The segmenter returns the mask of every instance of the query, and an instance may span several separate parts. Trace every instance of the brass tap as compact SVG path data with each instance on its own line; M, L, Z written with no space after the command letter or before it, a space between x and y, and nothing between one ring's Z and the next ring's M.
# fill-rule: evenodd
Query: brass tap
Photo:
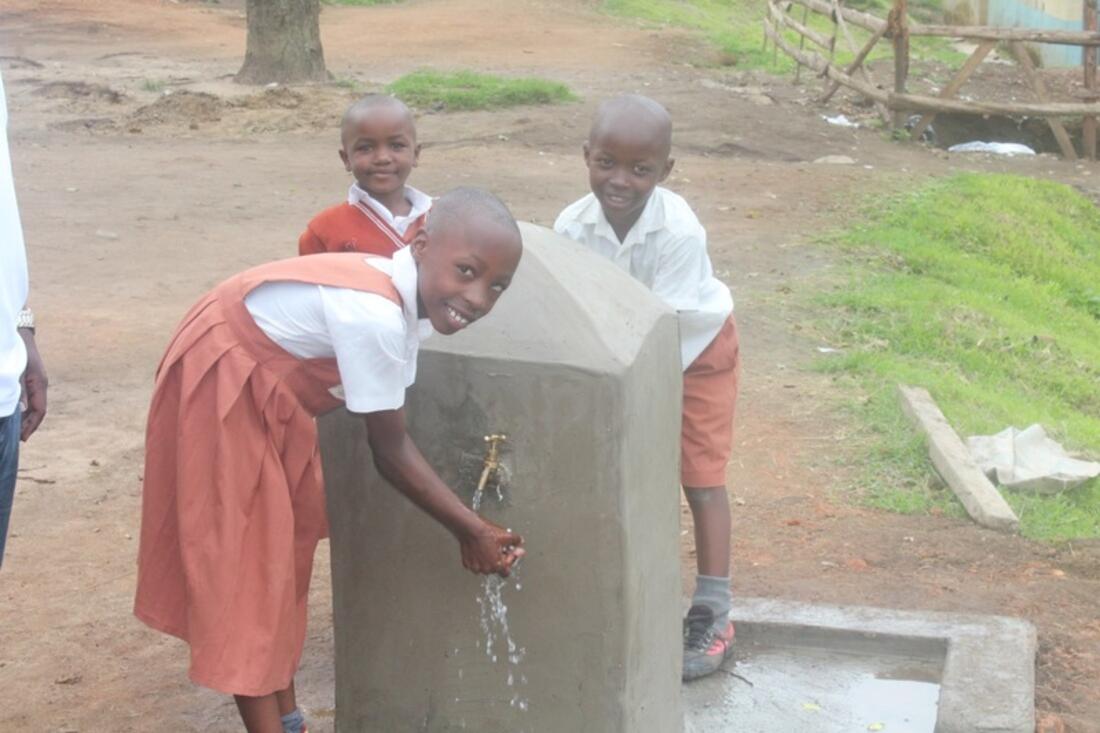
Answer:
M483 465L483 470L480 477L475 495L478 497L478 504L480 504L480 496L494 471L498 470L500 466L500 458L499 453L500 445L507 440L507 436L503 434L491 434L484 436L484 440L488 445L486 456Z
M499 452L500 444L507 440L507 436L503 434L491 434L484 437L485 442L489 444L484 464L485 467L490 470L496 470L499 466Z

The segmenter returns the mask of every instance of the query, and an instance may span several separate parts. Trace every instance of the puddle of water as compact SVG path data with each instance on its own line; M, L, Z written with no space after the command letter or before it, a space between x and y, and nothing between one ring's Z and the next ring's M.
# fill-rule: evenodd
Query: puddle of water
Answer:
M855 682L848 690L848 697L852 705L850 716L859 721L869 721L864 729L869 731L878 726L887 733L933 733L935 727L940 685L936 683L912 680L886 679L870 677Z
M816 733L861 733L872 730L887 733L934 733L938 706L942 659L918 659L885 655L857 655L831 650L796 647L750 646L743 649L715 675L685 686L687 730L693 733L725 733L729 731L812 731Z

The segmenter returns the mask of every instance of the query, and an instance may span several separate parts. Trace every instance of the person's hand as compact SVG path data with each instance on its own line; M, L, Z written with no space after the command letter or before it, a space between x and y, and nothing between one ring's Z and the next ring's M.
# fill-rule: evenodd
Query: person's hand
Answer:
M522 536L482 519L479 526L467 536L460 540L460 544L463 564L466 569L479 574L497 574L503 577L507 577L515 563L525 555Z
M21 378L22 394L20 400L22 411L21 440L26 441L38 428L45 416L47 408L47 391L48 381L43 362L36 345L33 332L26 329L19 329L26 345L27 355L27 365Z

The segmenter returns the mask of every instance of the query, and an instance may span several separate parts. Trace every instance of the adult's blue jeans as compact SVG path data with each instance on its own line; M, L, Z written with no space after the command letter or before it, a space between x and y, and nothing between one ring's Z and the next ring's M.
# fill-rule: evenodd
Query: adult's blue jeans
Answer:
M0 418L0 565L2 565L17 476L19 442L21 426L21 413L18 406L10 416Z

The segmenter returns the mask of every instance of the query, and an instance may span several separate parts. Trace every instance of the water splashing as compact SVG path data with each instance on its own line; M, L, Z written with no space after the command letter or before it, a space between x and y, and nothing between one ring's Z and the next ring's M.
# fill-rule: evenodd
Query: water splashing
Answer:
M509 583L508 579L493 575L483 579L481 593L477 598L480 609L480 623L484 638L484 650L488 659L496 665L502 655L507 663L507 671L506 684L514 690L510 702L511 707L524 711L528 709L529 702L523 690L527 684L527 679L520 666L526 657L526 649L516 644L509 629L507 614L508 607L504 601L503 590Z

